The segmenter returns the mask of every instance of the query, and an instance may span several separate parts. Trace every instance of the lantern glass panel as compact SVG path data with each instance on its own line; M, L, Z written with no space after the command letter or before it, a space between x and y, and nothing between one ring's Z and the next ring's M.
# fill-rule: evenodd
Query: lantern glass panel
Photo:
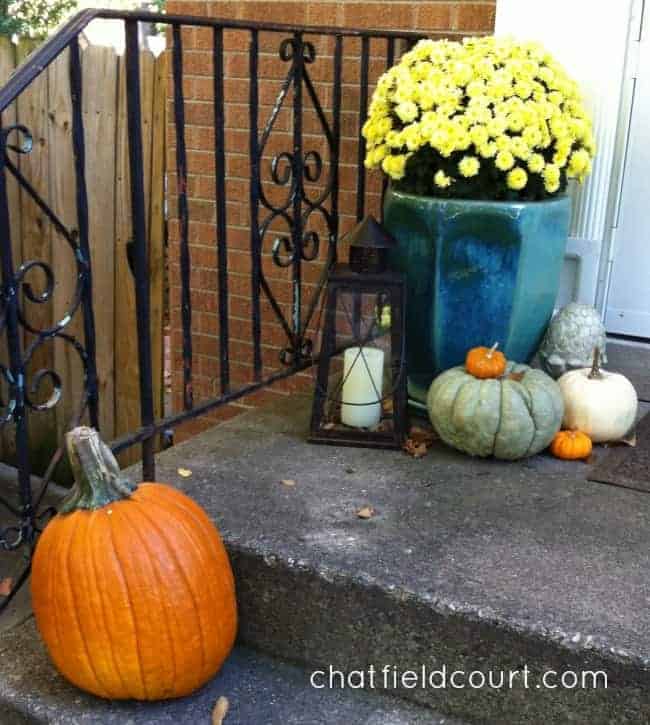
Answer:
M323 415L320 420L320 428L334 434L338 431L343 434L370 431L392 438L394 434L393 412L394 358L401 359L400 351L394 351L391 329L392 289L365 291L353 287L337 286L329 303L330 326L323 331L323 352L329 351L329 372L325 390L319 392L324 395Z

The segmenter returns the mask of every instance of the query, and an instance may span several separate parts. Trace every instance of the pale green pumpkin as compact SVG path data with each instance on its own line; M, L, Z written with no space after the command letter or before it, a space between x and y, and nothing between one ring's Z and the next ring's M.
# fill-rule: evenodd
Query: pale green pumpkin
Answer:
M446 444L472 455L484 457L493 456L500 459L513 460L533 455L547 447L560 427L564 411L563 399L558 384L543 372L524 365L509 363L502 378L478 379L467 373L463 366L455 367L444 372L433 381L428 392L427 405L431 421L437 433Z

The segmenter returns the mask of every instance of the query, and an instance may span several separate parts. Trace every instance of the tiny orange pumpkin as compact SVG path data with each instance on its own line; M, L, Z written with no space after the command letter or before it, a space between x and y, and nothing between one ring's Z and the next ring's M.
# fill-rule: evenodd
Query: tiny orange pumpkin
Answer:
M490 348L484 347L478 347L470 349L467 354L465 363L466 371L475 377L480 379L497 378L504 374L506 367L506 359L504 354L497 350L498 342Z
M588 458L592 451L592 442L588 435L583 432L575 430L561 430L555 436L550 447L551 452L555 457L566 460L578 460Z

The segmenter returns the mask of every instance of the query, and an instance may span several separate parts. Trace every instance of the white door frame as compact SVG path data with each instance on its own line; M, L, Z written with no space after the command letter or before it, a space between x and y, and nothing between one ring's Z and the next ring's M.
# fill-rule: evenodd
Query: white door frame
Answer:
M630 137L635 96L638 86L640 49L644 30L647 34L650 11L650 1L642 0L635 0L632 7L625 70L622 87L618 128L617 132L615 161L612 172L612 178L608 203L608 233L604 239L599 278L597 305L604 319L606 313L612 277L612 271L617 249L617 232L619 225Z

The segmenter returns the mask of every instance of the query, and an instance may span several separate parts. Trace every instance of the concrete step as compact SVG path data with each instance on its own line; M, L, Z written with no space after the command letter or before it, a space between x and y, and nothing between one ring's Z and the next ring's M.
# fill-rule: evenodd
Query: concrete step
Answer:
M453 670L492 672L496 685L502 672L517 671L513 688L395 687L389 680L389 691L444 713L478 723L549 725L556 723L650 723L650 585L650 496L587 481L589 466L540 456L520 463L474 460L439 445L418 461L398 452L315 446L305 442L310 406L295 398L272 409L244 415L161 454L157 478L182 488L206 508L220 527L232 557L237 579L242 641L287 660L346 671L389 668L389 672ZM543 688L540 677L547 671L566 672L605 671L609 686L595 689ZM374 507L376 515L365 521L354 513L365 504ZM179 466L193 470L190 478L178 476Z
M32 619L0 636L0 724L5 725L80 725L210 725L211 712L218 698L225 695L230 705L223 725L462 725L459 721L436 716L429 710L391 698L358 691L314 689L309 683L309 671L285 664L244 647L237 648L217 676L196 694L187 698L158 703L108 702L82 693L64 681L51 666L41 645Z

